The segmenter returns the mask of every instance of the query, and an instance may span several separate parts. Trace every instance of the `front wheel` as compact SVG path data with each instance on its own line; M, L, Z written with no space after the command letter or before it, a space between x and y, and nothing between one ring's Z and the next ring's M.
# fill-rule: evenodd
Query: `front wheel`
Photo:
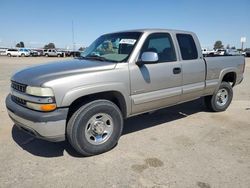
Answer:
M214 94L215 95L207 96L204 99L207 108L211 111L217 112L224 111L227 109L231 102L233 97L233 90L231 84L227 82L222 82L219 88Z
M71 117L68 122L67 127L67 138L69 142L77 152L84 156L89 156L99 154L108 151L114 147L117 143L119 139L123 129L123 120L121 112L119 108L115 104L110 101L106 100L96 100L86 104L79 108Z

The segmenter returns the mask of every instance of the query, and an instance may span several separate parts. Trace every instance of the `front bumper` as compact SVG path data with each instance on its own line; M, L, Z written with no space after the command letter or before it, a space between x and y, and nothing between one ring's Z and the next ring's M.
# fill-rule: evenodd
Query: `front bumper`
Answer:
M35 137L47 140L56 142L65 140L65 135L66 121L68 112L68 108L60 108L54 111L50 112L40 112L28 109L19 105L12 101L11 96L12 95L8 95L6 99L6 105L8 113L11 119L12 119L16 126L27 132Z

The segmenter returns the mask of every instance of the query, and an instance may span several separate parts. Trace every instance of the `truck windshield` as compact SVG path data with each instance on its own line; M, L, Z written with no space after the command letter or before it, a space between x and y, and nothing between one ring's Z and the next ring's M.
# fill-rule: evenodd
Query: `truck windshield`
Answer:
M107 34L100 37L93 42L81 55L82 58L87 59L92 59L102 61L122 62L127 61L138 40L142 33L138 32L121 32L119 33Z

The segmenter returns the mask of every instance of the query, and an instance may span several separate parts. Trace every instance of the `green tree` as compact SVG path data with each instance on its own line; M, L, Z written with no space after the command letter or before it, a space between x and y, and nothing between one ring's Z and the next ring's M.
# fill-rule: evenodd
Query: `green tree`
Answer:
M24 42L20 41L22 42L17 43L16 46L18 48L24 48L25 47Z
M19 43L21 48L24 48L25 46L23 41L22 41Z
M222 43L223 42L219 40L215 42L214 47L215 51L217 49L220 49L224 47Z
M44 47L44 49L54 49L55 48L55 44L53 43L48 43L50 44L46 44Z
M80 51L84 51L86 49L84 47L80 47L79 50Z

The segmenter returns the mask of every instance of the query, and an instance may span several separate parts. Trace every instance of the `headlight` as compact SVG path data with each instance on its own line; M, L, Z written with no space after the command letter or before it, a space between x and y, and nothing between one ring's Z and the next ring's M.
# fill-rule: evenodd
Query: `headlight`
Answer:
M31 95L45 97L50 96L54 96L53 90L50 88L35 87L27 86L26 91L26 93Z

